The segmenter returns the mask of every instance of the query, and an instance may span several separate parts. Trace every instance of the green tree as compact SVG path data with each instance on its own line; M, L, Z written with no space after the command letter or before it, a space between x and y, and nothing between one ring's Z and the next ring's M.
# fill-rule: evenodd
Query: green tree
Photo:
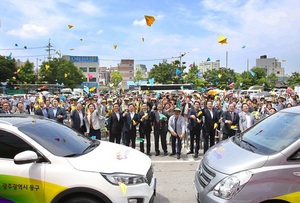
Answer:
M144 78L144 76L140 68L139 67L136 71L133 81L137 84L138 87L140 84L140 80L141 82Z
M267 79L265 70L263 68L255 67L256 68L252 68L248 73L248 71L244 71L240 76L238 79L238 83L242 83L242 89L247 89L251 86L255 85L266 86L266 88L269 84Z
M86 80L86 77L80 69L75 66L73 62L62 58L54 58L54 59L48 62L43 62L43 63L40 69L39 75L41 76L40 81L46 81L51 84L57 84L55 83L62 84L62 83L67 87L74 88L79 84L80 84Z
M31 84L36 82L37 80L36 73L35 75L34 68L34 64L30 62L27 60L24 65L25 66L18 67L17 73L18 71L18 73L16 77L17 79L17 83L23 84Z
M289 78L288 76L287 82L290 87L293 88L297 85L300 85L300 73L298 72L293 72Z
M164 84L169 84L173 83L172 78L174 78L176 74L175 72L176 70L173 65L166 63L159 63L159 65L156 65L156 63L150 71L149 74L149 78L154 78L156 82Z
M208 84L216 87L222 89L226 89L230 88L227 86L232 83L235 83L236 79L235 74L236 76L236 74L233 69L219 68L221 69L213 69L208 71L203 74L204 79L208 82Z
M122 83L123 78L120 72L118 71L114 71L113 73L112 71L111 78L111 82L116 89L121 81Z
M5 82L9 80L11 82L13 81L12 77L16 77L15 76L14 72L18 71L15 63L15 59L9 59L8 57L2 56L0 54L0 82Z
M275 73L272 73L268 76L267 77L268 83L270 88L274 88L276 83L278 80L278 78Z
M199 79L198 74L199 71L197 65L196 67L195 62L190 68L188 73L185 75L184 80L185 83L193 83L195 89L199 89L204 87L208 84L207 83L204 79Z

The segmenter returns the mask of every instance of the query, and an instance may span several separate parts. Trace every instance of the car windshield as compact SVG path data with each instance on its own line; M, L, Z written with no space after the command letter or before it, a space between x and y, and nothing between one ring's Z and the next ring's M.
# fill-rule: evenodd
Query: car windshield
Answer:
M281 151L287 147L300 138L300 131L298 130L298 126L300 122L300 115L298 114L282 112L279 112L267 118L250 129L241 135L240 140L240 145L245 145L245 143L249 145L252 151L258 153L268 155L276 153Z
M19 130L34 140L54 155L64 157L72 157L82 155L83 153L87 153L92 150L85 150L92 148L89 146L98 146L100 141L93 140L89 138L79 134L77 132L66 126L55 122L41 122L40 124L38 119L36 122L31 125L23 125L19 126Z

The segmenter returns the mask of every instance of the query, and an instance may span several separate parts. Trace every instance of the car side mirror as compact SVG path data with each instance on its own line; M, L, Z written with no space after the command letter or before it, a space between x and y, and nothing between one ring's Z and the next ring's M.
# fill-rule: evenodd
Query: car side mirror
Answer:
M14 159L14 163L17 164L24 164L31 163L35 162L39 160L37 153L33 151L28 150L26 151L21 152L16 155L15 155Z

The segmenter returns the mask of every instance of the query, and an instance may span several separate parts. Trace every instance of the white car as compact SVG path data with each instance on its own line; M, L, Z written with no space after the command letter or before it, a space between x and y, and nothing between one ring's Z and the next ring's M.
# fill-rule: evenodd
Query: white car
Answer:
M153 174L153 170L150 158L137 150L121 145L98 140L93 140L77 133L77 132L68 127L50 120L34 116L20 116L0 115L0 202L36 203L47 203L51 202L64 203L104 203L108 202L115 203L144 203L153 202L156 189L156 180Z

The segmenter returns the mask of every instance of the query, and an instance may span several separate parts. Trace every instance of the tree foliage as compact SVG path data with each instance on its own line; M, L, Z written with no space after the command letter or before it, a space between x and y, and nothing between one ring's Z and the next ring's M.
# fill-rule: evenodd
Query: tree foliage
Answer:
M122 82L123 78L120 72L118 71L114 71L113 73L112 71L111 78L111 82L115 88L118 87L120 82Z
M289 78L287 80L288 85L292 88L293 88L297 85L300 85L300 73L298 72L293 72Z
M37 80L37 76L34 71L34 64L28 60L27 60L24 65L25 66L18 67L17 71L16 78L17 83L22 84L32 84L36 82Z
M210 86L212 86L216 87L220 89L229 89L228 85L235 82L236 80L235 73L233 69L219 68L221 69L215 69L209 70L203 74L204 79L207 81Z
M54 58L54 59L48 62L43 62L42 66L41 66L39 75L41 76L40 81L46 81L51 84L63 84L67 87L74 88L79 84L80 84L85 81L86 81L86 77L81 70L76 67L73 62L62 58Z
M14 72L18 71L15 63L15 59L8 59L8 57L2 56L0 56L0 82L5 82L12 79L13 76L14 78Z
M133 81L136 83L138 83L144 79L144 76L140 68L139 67L136 71Z
M204 80L199 78L198 73L199 72L198 68L194 63L190 68L188 72L184 78L184 83L193 83L195 89L199 89L205 87L207 84L208 83Z
M170 63L159 63L159 65L154 65L149 74L149 78L154 78L156 82L164 84L177 84L184 83L184 81L183 79L185 75L184 70L187 67L183 66L179 66L181 65L177 63L168 64ZM182 73L179 74L176 74L176 70L178 70Z

